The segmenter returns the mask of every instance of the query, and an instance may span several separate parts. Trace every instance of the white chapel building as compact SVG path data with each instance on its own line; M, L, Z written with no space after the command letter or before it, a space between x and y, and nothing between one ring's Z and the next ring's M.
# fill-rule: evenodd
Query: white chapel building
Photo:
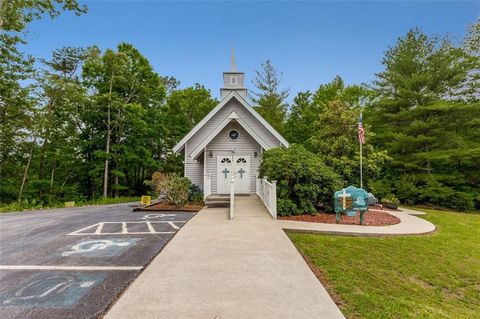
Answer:
M209 113L173 148L174 153L184 155L184 175L189 178L191 182L202 189L205 197L214 194L226 194L230 192L229 183L235 173L235 194L256 194L257 172L262 156L262 151L281 146L288 147L288 142L263 118L252 107L247 96L247 90L244 86L245 73L237 71L233 54L232 52L231 65L231 71L223 73L224 87L220 89L221 102Z

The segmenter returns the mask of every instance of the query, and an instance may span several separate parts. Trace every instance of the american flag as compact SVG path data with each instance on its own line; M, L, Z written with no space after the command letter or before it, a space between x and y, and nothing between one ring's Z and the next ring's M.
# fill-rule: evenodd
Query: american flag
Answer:
M359 141L361 144L365 144L365 133L363 125L363 118L361 113L360 115L358 125L358 137Z

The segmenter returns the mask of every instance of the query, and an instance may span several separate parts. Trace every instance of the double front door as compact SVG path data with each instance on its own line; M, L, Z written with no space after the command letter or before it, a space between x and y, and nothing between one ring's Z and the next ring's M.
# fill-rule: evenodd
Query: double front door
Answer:
M235 194L250 194L250 157L247 155L229 156L217 155L217 193L222 194L226 194L230 193L230 182L233 174L235 174Z

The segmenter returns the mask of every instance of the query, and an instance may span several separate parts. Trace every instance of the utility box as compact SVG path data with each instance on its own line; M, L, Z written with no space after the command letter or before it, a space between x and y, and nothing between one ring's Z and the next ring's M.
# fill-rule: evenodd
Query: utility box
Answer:
M360 224L363 224L364 218L364 214L368 209L368 193L363 189L352 186L348 186L348 187L334 193L334 208L336 215L336 220L339 224L342 212L348 216L353 217L358 213L360 213Z

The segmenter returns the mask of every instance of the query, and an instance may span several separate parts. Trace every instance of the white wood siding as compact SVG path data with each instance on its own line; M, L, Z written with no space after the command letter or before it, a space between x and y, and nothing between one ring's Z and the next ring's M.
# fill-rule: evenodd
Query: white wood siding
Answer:
M204 173L204 169L203 162L197 161L192 160L189 156L185 156L184 171L184 176L189 178L192 183L193 184L197 185L199 188L203 190L203 186L204 180L203 181ZM186 154L191 151L191 148L188 142L185 145L185 154Z
M260 161L261 151L261 147L248 133L242 126L237 123L230 123L223 129L220 132L207 146L206 165L206 172L211 174L212 178L212 193L217 193L217 156L221 156L224 155L229 156L250 155L250 193L256 193L256 174ZM235 141L230 140L227 133L232 129L238 130L240 137ZM208 155L211 150L213 154L213 158ZM257 157L253 156L256 151L257 153Z
M271 147L276 147L281 145L280 141L265 127L241 104L236 99L232 99L207 122L196 134L192 136L188 143L187 157L191 154L200 143L205 140L212 131L233 111L247 123L258 135L265 143Z
M235 73L225 72L224 74L223 72L224 87L227 88L244 88L244 80L245 74L243 73ZM231 84L230 79L233 76L237 77L237 84Z
M203 184L204 172L203 161L195 161L187 157L185 164L185 168L186 176L187 177L191 180L191 182L199 187L203 190Z

